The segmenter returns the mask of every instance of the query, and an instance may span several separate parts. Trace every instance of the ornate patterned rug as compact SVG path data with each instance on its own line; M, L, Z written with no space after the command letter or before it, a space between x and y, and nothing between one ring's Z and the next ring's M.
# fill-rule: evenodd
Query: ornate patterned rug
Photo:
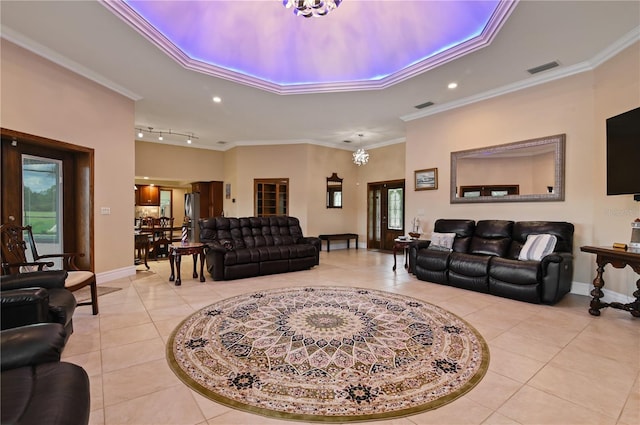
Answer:
M266 290L234 297L213 304L188 317L175 329L167 344L167 354L170 366L183 382L206 397L231 407L267 416L314 422L335 422L364 421L410 415L446 404L466 393L480 381L488 369L489 355L487 344L478 332L457 316L429 303L401 295L368 289L341 287L309 287Z

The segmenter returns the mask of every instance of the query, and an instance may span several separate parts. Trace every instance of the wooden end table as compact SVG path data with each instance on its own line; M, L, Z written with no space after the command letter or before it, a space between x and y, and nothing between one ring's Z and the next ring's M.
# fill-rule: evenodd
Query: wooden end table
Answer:
M198 274L196 270L196 266L198 255L200 255L200 282L205 282L205 279L203 271L204 267L204 250L205 244L199 243L178 243L169 245L169 259L171 270L171 274L168 281L175 281L176 286L181 286L181 255L193 255L193 278L197 278ZM177 279L174 273L174 260L177 271Z
M398 251L402 251L404 253L405 261L404 267L408 270L408 249L411 242L414 242L409 239L398 239L394 239L393 252L394 261L393 270L395 273L396 269L396 255Z
M615 249L611 247L605 247L583 246L580 251L596 254L597 274L593 282L594 289L590 293L593 298L590 303L589 314L596 316L600 316L600 309L607 307L628 311L635 317L640 317L640 278L636 283L636 291L632 293L636 300L626 304L617 302L605 303L600 300L604 295L602 291L604 284L603 274L606 265L609 264L616 268L623 268L629 265L636 273L640 274L640 252L636 251L629 251L621 249Z

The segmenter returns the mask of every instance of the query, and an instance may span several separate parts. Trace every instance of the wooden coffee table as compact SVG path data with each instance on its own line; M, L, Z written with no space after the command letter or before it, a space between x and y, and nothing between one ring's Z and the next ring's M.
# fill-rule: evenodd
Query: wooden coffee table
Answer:
M200 282L205 282L205 279L203 271L204 267L204 250L205 244L199 243L178 243L169 245L169 259L171 270L171 274L168 281L175 281L176 286L181 286L181 279L180 275L181 271L181 255L193 255L193 278L197 278L198 274L196 270L196 266L198 255L200 255ZM177 279L174 273L174 260L177 271Z

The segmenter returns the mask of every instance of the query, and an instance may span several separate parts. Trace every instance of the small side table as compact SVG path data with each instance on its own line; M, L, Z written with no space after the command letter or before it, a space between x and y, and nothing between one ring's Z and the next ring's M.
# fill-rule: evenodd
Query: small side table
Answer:
M168 281L175 281L176 286L181 286L181 279L180 275L181 271L181 255L193 255L193 278L197 278L198 274L196 270L196 266L198 255L200 255L200 282L205 282L205 279L203 271L204 267L204 250L205 244L199 243L178 243L169 245L169 259L171 270L171 274ZM177 270L177 279L174 273L174 260Z
M396 272L396 255L398 251L402 251L404 253L405 261L404 267L408 270L408 249L410 244L413 240L405 239L399 239L394 239L393 252L394 260L393 271Z

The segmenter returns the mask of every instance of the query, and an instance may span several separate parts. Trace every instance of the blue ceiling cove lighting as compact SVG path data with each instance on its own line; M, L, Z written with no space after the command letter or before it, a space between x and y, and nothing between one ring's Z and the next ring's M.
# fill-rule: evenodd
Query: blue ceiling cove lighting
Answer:
M101 3L132 26L186 68L282 94L378 89L390 86L488 45L514 8L517 0L380 1L344 0L329 14L318 19L302 19L282 8L283 0L240 1L236 0L194 1L152 1L144 0L106 1Z

